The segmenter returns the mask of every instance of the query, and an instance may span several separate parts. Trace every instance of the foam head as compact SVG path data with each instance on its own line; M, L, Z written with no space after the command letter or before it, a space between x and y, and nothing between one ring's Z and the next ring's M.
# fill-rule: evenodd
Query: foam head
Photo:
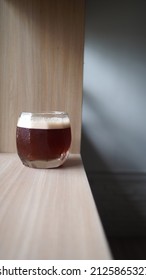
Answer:
M18 120L17 127L29 128L36 129L61 129L70 127L70 122L69 118L67 114L62 112L52 112L50 113L22 113L19 118Z

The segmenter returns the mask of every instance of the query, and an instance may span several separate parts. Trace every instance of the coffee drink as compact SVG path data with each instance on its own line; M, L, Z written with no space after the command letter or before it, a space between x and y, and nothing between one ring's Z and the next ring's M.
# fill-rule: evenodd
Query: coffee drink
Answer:
M17 150L18 154L24 165L31 167L40 168L50 168L57 167L63 164L66 159L67 159L71 142L71 131L70 122L69 118L67 114L63 112L52 112L48 113L39 113L35 114L31 113L22 113L18 120L16 132L16 140Z

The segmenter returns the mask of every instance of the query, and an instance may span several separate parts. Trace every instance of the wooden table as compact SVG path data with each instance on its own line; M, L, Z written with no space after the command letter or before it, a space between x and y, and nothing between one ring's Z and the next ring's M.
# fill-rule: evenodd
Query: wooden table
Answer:
M34 169L23 166L17 155L13 154L2 153L0 156L0 259L92 259L110 259L111 255L103 230L101 222L94 202L81 159L80 155L71 155L63 167L56 169L50 169L44 170L38 169Z

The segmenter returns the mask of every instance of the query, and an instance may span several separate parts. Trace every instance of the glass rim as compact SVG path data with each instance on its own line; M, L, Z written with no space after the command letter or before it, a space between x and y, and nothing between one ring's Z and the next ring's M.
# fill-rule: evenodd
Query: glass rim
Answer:
M28 112L24 111L20 113L20 117L21 115L36 116L46 116L49 115L47 116L53 115L55 116L58 115L56 116L60 115L58 116L67 115L68 117L68 113L64 111L53 111L39 112Z
M18 117L17 126L17 127L38 128L42 127L41 128L47 125L47 128L56 126L60 126L62 128L70 126L70 119L67 113L62 111L52 111L48 112L33 113L29 112L21 112L20 116Z

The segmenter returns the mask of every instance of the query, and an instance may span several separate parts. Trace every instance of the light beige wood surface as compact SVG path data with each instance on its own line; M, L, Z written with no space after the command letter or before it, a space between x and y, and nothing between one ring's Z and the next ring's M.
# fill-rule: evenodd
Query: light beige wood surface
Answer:
M93 199L81 160L80 155L71 155L62 168L45 170L34 169L23 166L21 162L16 154L6 154L4 153L0 155L0 248L0 259L92 259L110 259L111 256L103 230Z
M72 136L71 153L80 153L81 120L83 65L84 23L84 12L85 0L0 0L0 153L0 179L0 259L109 259L111 256L100 219L97 211L94 202L81 160L80 155L71 155L63 167L58 169L40 170L28 168L22 165L17 155L8 153L16 151L15 136L17 119L21 111L42 112L52 110L67 111L71 120Z
M17 119L21 111L28 111L39 112L53 110L68 111L72 125L72 135L73 139L72 143L71 152L79 154L80 148L81 120L82 90L82 86L84 30L84 0L0 0L0 152L12 152L16 151L15 142L15 134Z

